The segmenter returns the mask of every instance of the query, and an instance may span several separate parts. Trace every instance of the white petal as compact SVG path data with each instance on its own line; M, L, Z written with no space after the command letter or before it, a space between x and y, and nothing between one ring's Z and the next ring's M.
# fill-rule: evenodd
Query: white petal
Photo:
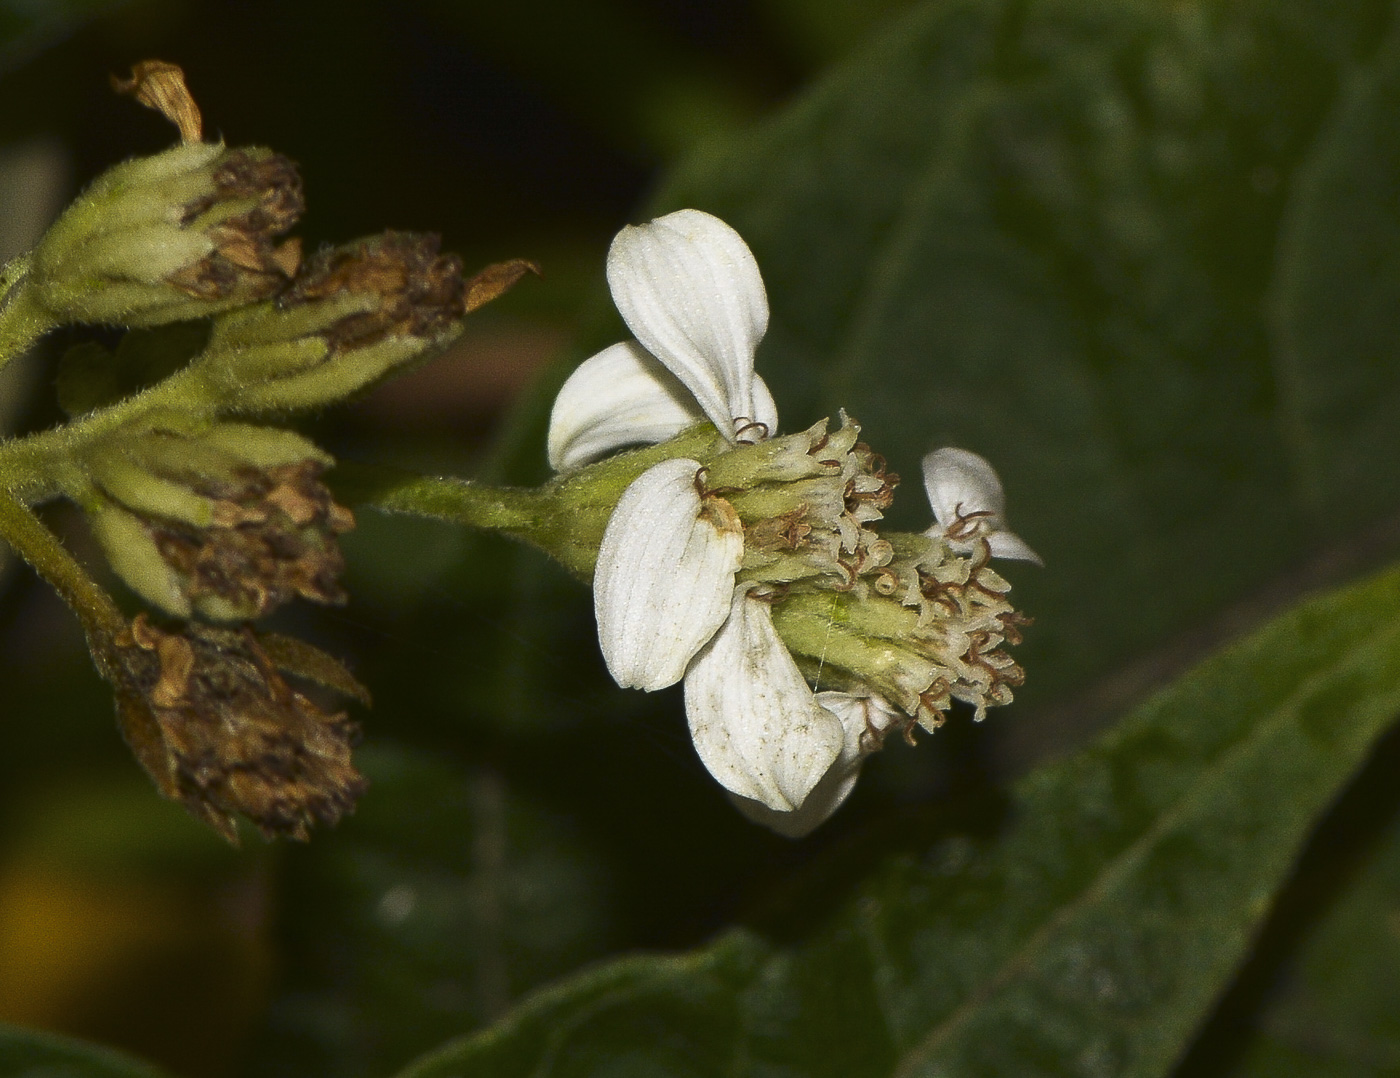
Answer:
M607 276L615 304L637 340L690 389L706 415L726 437L733 438L736 426L758 419L753 387L754 352L767 327L769 305L755 259L738 233L715 216L695 210L680 210L639 227L625 227L613 240L608 256Z
M548 436L548 456L556 472L578 467L625 446L663 442L704 418L693 397L680 382L634 340L613 345L583 362L565 382L554 402Z
M840 719L819 705L774 628L768 604L749 597L745 586L735 589L730 617L708 645L697 655L684 680L687 717L697 752L708 770L728 790L780 812L797 810L840 754L845 739Z
M984 516L990 528L987 538L991 554L995 557L1024 560L1043 565L1042 559L1020 538L1006 529L1004 520L1005 500L1003 488L995 471L985 459L969 451L950 447L934 451L923 458L923 470L926 489L937 523L925 533L939 538L960 518L979 514ZM954 541L950 544L956 549L965 549L965 544Z
M923 469L925 485L936 520L946 528L959 516L967 516L973 513L988 512L999 518L1005 509L1003 488L995 471L984 458L965 450L954 448L942 448L923 457Z
M859 777L860 767L858 762L855 766L846 768L832 767L812 790L799 808L792 811L777 811L758 801L728 792L731 803L750 820L768 828L785 837L797 839L807 835L832 815L852 792Z
M681 457L659 463L640 475L624 492L610 518L601 542L593 582L599 639L608 668L619 685L652 691L679 682L693 656L716 632L729 614L734 578L743 556L743 530L729 505L717 499L705 506L694 483L701 464Z
M873 740L864 736L868 732L881 733L900 719L900 712L879 696L858 696L837 692L816 693L816 700L839 719L843 727L844 741L839 755L799 808L790 812L776 811L757 801L730 793L730 799L743 814L752 820L790 838L803 837L829 818L851 793L858 779L862 762L873 746Z
M1024 560L1043 567L1044 561L1026 542L1014 533L1005 530L993 532L988 538L989 549L992 556L1008 560Z

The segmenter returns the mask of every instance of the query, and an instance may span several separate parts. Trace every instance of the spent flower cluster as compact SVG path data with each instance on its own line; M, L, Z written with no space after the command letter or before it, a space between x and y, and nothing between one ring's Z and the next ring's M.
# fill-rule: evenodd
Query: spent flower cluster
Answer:
M203 141L201 116L176 66L150 60L118 86L176 123L182 141L161 153L124 162L106 171L64 212L35 247L0 273L0 361L8 361L52 327L77 322L131 329L113 354L92 342L73 349L61 365L59 397L71 415L67 425L0 444L0 531L82 617L97 666L115 688L122 731L159 789L233 839L240 814L266 834L305 838L312 823L335 823L365 788L349 757L358 730L343 711L325 709L283 675L367 701L367 694L337 661L307 644L258 633L249 624L297 598L332 604L345 601L338 539L355 521L322 480L335 459L281 422L287 412L332 403L440 351L461 334L464 315L508 290L532 265L519 261L494 265L468 280L457 256L440 252L436 236L388 232L303 256L300 240L288 235L306 207L300 178L292 161L270 150ZM83 509L112 570L164 620L124 614L31 512L34 504L64 496ZM205 331L190 337L188 321L203 320Z

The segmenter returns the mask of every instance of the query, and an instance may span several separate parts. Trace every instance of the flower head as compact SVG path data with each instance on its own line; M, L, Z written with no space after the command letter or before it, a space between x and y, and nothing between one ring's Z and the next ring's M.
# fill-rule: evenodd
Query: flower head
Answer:
M625 446L665 442L707 420L715 429L710 447L687 432L685 452L653 464L631 481L613 507L598 547L593 586L600 643L608 669L620 686L654 691L684 680L687 719L698 756L744 814L788 836L805 834L829 816L851 792L864 757L879 748L890 728L935 727L953 698L977 707L1007 702L1020 671L998 646L1014 638L1019 618L1002 596L1008 586L985 566L988 556L1035 556L1001 524L1001 487L985 460L955 449L930 455L929 490L938 524L926 536L907 536L898 547L874 531L898 481L844 413L836 431L823 420L807 430L778 438L774 400L752 365L769 315L755 259L734 229L700 210L683 210L619 233L608 255L608 278L615 302L634 338L587 359L564 384L554 405L548 443L550 462L559 471L572 471ZM810 682L836 687L815 693Z
M781 813L795 810L840 753L841 722L819 705L773 627L765 592L735 582L744 557L744 528L730 502L706 488L704 466L684 456L653 465L627 488L608 521L594 573L595 607L604 659L619 685L653 691L685 679L688 722L702 762L726 789ZM771 395L754 370L754 353L769 321L766 296L755 260L740 236L721 220L697 210L684 210L618 233L608 254L608 279L617 307L636 339L610 347L584 363L564 385L554 406L549 437L550 462L558 469L571 469L628 444L662 442L706 418L728 443L764 441L774 433L778 419Z

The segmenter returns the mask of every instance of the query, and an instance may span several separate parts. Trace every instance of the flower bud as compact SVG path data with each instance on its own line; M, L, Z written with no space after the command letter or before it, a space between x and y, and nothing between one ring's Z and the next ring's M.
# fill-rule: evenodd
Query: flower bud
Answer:
M237 815L246 815L265 837L284 836L306 841L312 824L332 825L352 809L367 785L350 760L358 729L343 712L329 714L285 682L267 650L250 629L230 630L190 623L179 630L162 630L140 614L113 643L121 729L139 759L162 792L217 829L231 842L237 842Z
M300 179L290 160L262 148L228 149L221 144L191 141L152 156L121 163L101 175L49 230L35 250L29 281L34 300L57 320L144 326L197 318L261 300L278 292L295 273L301 259L298 240L278 241L294 224L304 209Z
M312 407L342 399L401 366L432 355L459 336L466 307L466 286L458 256L440 254L437 236L390 232L324 251L312 256L292 284L274 300L217 318L201 364L234 408L250 411Z
M153 430L104 444L87 467L97 491L89 506L95 531L114 568L135 591L166 612L183 617L194 613L219 621L255 619L296 596L324 603L341 603L345 597L337 579L344 566L335 537L354 526L350 511L336 504L318 476L332 459L292 432L229 423L217 425L195 436Z

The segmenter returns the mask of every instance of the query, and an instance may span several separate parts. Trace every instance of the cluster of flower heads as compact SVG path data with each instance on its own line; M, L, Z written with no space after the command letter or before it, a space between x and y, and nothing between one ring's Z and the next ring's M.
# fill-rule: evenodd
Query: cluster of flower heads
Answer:
M304 255L298 238L288 235L306 207L300 178L292 161L265 148L235 148L204 140L201 116L176 65L147 60L119 87L177 124L180 144L109 168L61 215L29 256L4 299L26 315L34 332L75 322L142 328L111 352L92 342L69 351L60 370L59 398L75 423L24 440L32 458L58 460L27 489L7 492L30 502L62 494L84 509L114 571L144 600L174 622L161 627L142 614L129 622L112 606L119 627L91 635L99 666L116 688L122 730L160 789L233 839L240 813L268 834L306 838L311 824L336 822L365 787L349 756L358 731L343 711L325 711L283 679L283 673L362 699L364 691L336 661L305 644L215 625L262 618L291 600L342 603L340 536L355 525L350 510L336 503L320 476L335 460L311 441L272 422L244 422L335 402L446 347L462 332L464 315L503 293L534 266L519 260L496 264L467 279L459 257L440 251L436 235L387 232ZM207 319L207 336L177 356L162 326Z
M1022 674L1000 645L1017 642L1022 619L1004 598L1009 585L986 564L991 557L1040 560L1005 524L1001 484L985 460L962 449L938 449L922 462L935 522L923 536L880 536L875 528L897 482L846 415L834 432L825 420L798 434L779 437L776 405L754 366L755 351L767 327L768 305L758 266L742 238L724 222L698 210L682 210L618 233L609 252L607 274L614 302L634 337L586 360L563 386L554 405L548 442L551 465L563 473L631 445L661 443L707 420L724 442L703 461L683 455L654 464L626 488L607 522L593 573L595 609L603 656L618 685L652 691L683 681L688 724L700 760L746 815L786 835L803 835L827 818L851 792L864 757L880 747L888 731L937 726L954 698L978 709L1008 702Z

